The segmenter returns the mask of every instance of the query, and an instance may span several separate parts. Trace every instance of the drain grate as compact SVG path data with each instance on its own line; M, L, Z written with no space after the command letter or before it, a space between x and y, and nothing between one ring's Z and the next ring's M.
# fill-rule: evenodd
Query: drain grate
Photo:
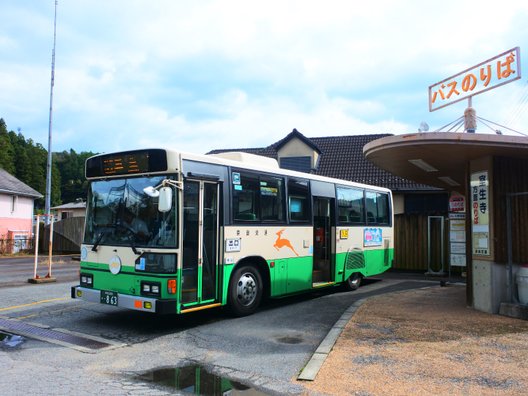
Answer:
M66 346L85 352L96 352L104 349L118 347L124 345L102 340L95 337L73 333L66 330L58 330L41 327L12 319L0 318L0 329L9 332L17 334L31 338Z

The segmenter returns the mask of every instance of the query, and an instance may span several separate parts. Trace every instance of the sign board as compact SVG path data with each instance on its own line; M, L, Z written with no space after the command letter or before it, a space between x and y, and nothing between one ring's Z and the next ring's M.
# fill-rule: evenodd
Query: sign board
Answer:
M363 246L367 247L368 246L381 246L383 242L382 229L380 228L365 228L364 231L364 239Z
M429 111L431 112L468 98L514 81L521 78L520 55L520 48L517 47L505 52L430 86L429 89Z
M465 212L465 200L463 196L457 195L452 195L449 199L449 212Z
M484 256L490 256L489 235L489 180L487 171L471 173L470 185L471 203L471 217L473 241L473 255Z
M450 217L449 221L450 259L450 265L464 267L466 266L466 222L464 213L457 212L455 217ZM457 197L462 199L461 202L464 202L464 198L459 196ZM455 210L459 209L458 205L455 205ZM451 199L450 201L450 210L451 208ZM460 200L456 200L456 202L460 202Z

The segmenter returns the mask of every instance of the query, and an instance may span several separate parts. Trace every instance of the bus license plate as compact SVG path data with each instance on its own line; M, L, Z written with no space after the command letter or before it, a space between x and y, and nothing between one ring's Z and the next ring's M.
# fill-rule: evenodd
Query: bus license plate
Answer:
M117 292L112 291L108 291L102 290L101 292L100 299L101 303L114 306L118 306L118 296Z

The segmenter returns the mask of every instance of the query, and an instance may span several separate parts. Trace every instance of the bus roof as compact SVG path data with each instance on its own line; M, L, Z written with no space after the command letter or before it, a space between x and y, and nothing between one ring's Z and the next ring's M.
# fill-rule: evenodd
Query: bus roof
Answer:
M388 188L360 183L302 172L280 168L277 161L275 159L254 154L239 152L231 152L229 158L223 155L211 154L204 155L179 152L183 159L228 166L258 171L262 171L284 175L320 181L340 184L365 188L369 188L384 191L391 191ZM167 150L168 153L174 154L178 154L178 151Z
M161 174L180 170L178 166L180 155L182 160L187 160L245 169L256 171L260 171L289 176L313 180L357 187L362 188L367 188L390 192L390 189L383 187L354 182L346 180L334 178L280 168L277 161L273 158L242 152L234 152L224 153L220 155L216 154L197 154L174 150L174 149L148 148L144 149L129 150L117 152L102 153L91 157L86 160L87 165L92 160L104 156L118 156L122 154L141 152L156 152L163 151L167 153L166 164L167 167L165 171L157 171L147 172L150 174ZM103 177L127 176L126 174L114 175L108 174ZM88 179L99 178L86 175ZM138 175L138 173L128 175Z

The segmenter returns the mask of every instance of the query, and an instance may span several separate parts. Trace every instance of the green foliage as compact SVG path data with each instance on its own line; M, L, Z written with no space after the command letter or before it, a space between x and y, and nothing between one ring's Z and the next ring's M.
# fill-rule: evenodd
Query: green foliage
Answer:
M39 143L34 143L31 138L26 140L22 134L7 130L5 121L0 117L0 167L4 169L32 188L44 195L46 191L47 159L47 150ZM77 199L86 199L87 185L84 175L84 165L87 158L96 154L91 152L77 153L72 149L58 153L52 153L52 172L51 205L56 206L62 203L73 202ZM44 207L44 198L35 201L37 209Z
M14 159L15 155L14 151L4 120L0 117L0 167L12 174L14 174L15 168L15 163Z
M87 183L84 172L85 163L86 159L96 154L95 153L87 152L76 153L72 148L70 151L64 151L60 153L54 153L55 159L54 163L57 164L62 179L61 188L61 197L63 202L73 202L79 198L86 199Z

